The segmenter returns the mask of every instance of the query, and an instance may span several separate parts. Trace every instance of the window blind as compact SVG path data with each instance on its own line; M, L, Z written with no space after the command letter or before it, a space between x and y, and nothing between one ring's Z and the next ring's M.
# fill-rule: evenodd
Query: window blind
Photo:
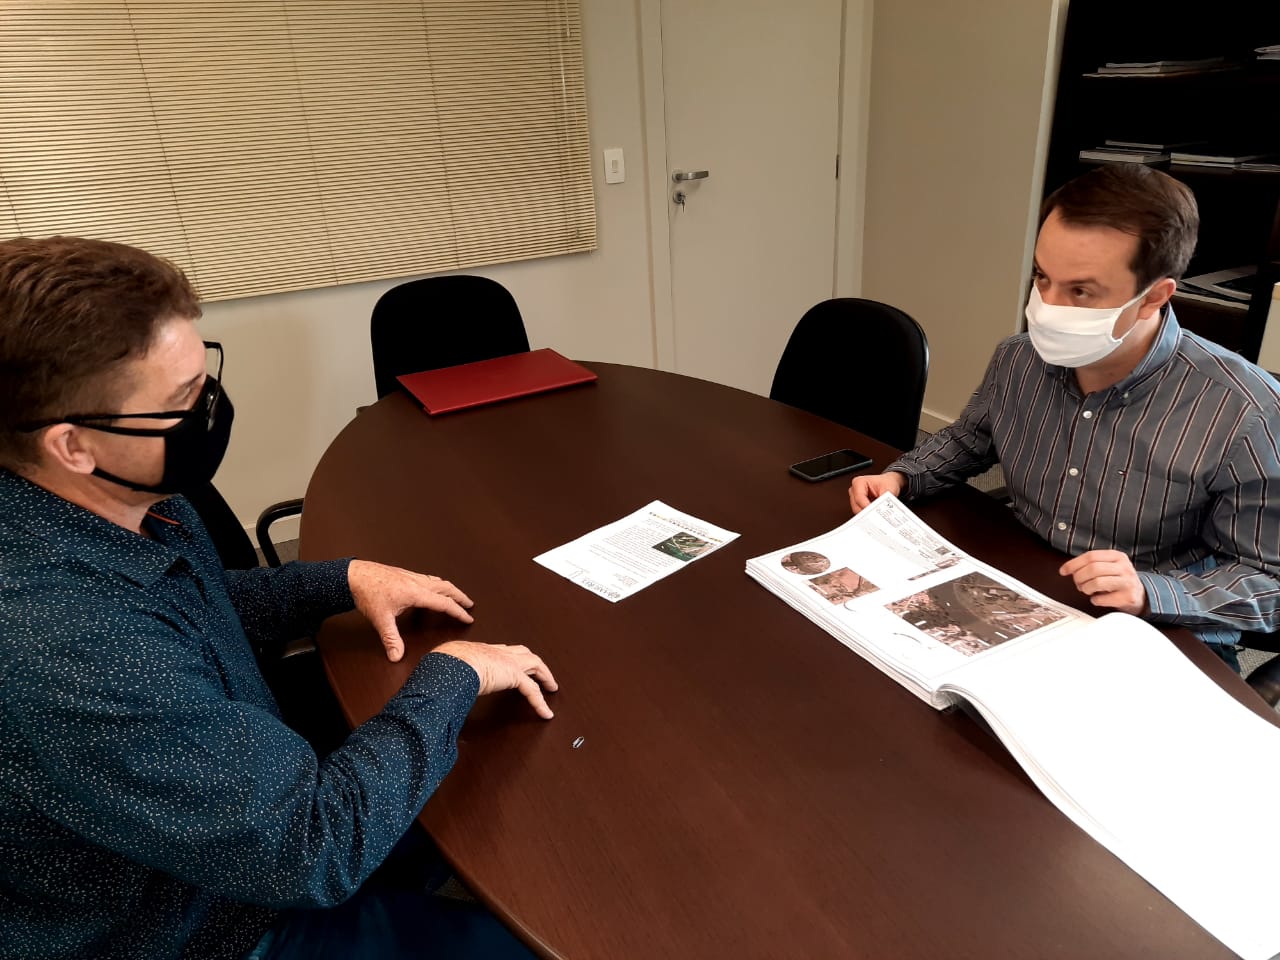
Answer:
M134 244L178 262L209 301L592 250L596 244L578 0L0 0L0 230L9 235L75 234Z

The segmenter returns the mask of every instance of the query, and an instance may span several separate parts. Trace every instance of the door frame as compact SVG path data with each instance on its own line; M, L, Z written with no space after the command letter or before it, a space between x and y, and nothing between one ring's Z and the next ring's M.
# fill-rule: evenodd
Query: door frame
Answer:
M840 176L836 185L836 218L832 296L858 296L861 290L867 134L869 126L870 88L874 0L843 0L839 79L838 147L840 154ZM636 0L640 51L644 167L646 174L646 225L649 236L649 263L651 316L655 368L667 371L676 370L676 337L671 264L671 211L663 68L661 0Z

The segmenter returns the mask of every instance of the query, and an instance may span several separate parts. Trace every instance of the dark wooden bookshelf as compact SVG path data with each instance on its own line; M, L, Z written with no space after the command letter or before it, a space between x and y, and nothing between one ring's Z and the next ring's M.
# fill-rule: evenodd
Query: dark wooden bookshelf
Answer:
M1202 141L1210 151L1280 154L1280 61L1259 60L1253 48L1280 43L1280 3L1275 0L1175 0L1157 5L1136 0L1072 0L1068 12L1046 171L1045 194L1098 163L1079 159L1079 151L1102 146L1107 139L1162 144ZM1240 266L1255 266L1259 276L1246 309L1175 296L1175 310L1183 326L1257 361L1275 284L1280 281L1280 173L1162 163L1153 166L1186 183L1195 193L1202 218L1198 246L1187 273L1188 277ZM1221 57L1226 68L1168 75L1087 77L1107 62L1128 63L1203 59Z

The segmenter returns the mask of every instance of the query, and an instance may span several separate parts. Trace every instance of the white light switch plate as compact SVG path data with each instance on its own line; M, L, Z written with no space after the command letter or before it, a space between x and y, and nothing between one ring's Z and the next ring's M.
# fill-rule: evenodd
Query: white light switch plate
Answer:
M612 184L625 182L625 164L622 148L613 148L603 150L606 183Z

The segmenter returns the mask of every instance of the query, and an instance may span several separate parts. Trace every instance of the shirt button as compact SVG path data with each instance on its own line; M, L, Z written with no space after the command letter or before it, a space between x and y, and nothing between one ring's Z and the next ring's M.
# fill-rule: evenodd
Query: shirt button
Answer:
M1130 392L1126 392L1122 394L1122 399L1125 400L1129 399L1130 394L1128 393Z
M1068 471L1069 475L1073 477L1078 476L1079 472L1078 468L1071 467Z
M1067 530L1067 524L1064 522L1059 522L1057 525L1058 530L1063 531Z
M1085 419L1091 419L1093 415L1092 411L1087 410L1082 413L1082 417Z

